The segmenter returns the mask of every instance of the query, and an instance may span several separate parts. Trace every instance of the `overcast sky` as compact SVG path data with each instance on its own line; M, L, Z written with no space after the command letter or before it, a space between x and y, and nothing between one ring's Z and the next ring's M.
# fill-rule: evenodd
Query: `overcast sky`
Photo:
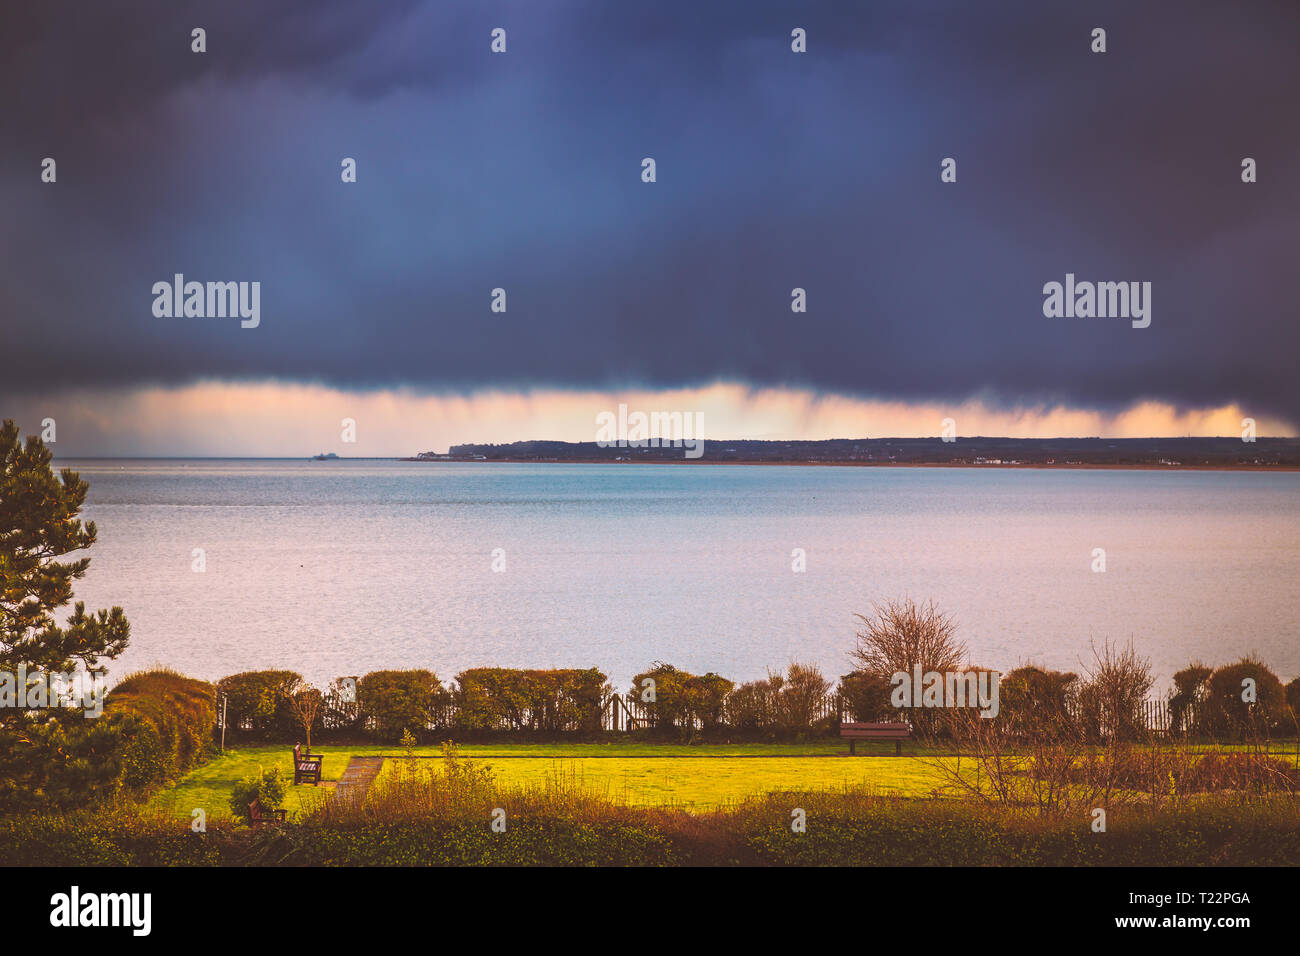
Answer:
M1032 433L1047 421L1091 435L1141 408L1162 410L1151 429L1183 429L1244 413L1291 435L1300 421L1296 287L1300 192L1300 4L1285 2L830 2L384 0L42 3L0 11L0 409L34 432L44 414L60 414L61 452L265 454L302 428L329 439L350 402L373 416L376 454L413 452L454 441L584 437L595 410L623 396L741 396L714 416L753 436L885 435L948 408L981 408L991 426ZM244 330L237 319L155 317L152 286L178 273L188 280L261 282L261 325ZM1043 285L1069 273L1081 280L1151 282L1151 323L1043 316ZM314 404L267 399L276 391L327 396ZM791 288L807 289L807 314L791 313ZM207 53L191 53L191 28L206 28ZM357 183L340 182L342 158L357 159ZM1241 182L1242 158L1258 161L1258 183ZM1092 28L1106 28L1107 53L1090 52ZM490 52L492 28L507 30L507 53ZM957 183L939 182L944 157L957 160ZM806 29L808 53L790 51L792 28ZM642 158L656 159L657 183L641 182ZM42 158L57 160L57 182L41 182ZM489 311L495 287L507 291L507 312ZM501 411L531 401L523 419Z

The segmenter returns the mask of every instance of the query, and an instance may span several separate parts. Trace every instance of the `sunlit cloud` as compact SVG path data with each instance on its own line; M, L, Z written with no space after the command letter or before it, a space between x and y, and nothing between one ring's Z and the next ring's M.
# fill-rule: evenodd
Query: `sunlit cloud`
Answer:
M1069 437L1229 436L1239 434L1248 411L1236 405L1182 410L1161 402L1142 402L1114 412L1046 405L1005 408L977 399L958 403L881 401L795 389L753 388L734 383L670 390L541 390L526 392L485 391L469 394L433 394L410 389L351 391L317 385L273 382L243 383L209 381L182 387L84 390L18 399L0 413L17 419L26 432L39 432L42 420L53 417L57 426L56 453L61 456L305 456L328 450L345 457L387 457L446 450L452 444L475 442L502 443L531 439L591 441L596 437L596 415L625 403L631 410L702 413L705 439L804 439L938 436L944 418L955 420L958 436ZM1295 436L1294 424L1255 415L1260 436ZM356 421L356 443L342 441L344 419Z

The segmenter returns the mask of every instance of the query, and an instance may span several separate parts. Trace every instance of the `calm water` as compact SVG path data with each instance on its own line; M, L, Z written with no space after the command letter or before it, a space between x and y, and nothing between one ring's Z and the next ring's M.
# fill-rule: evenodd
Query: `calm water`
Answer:
M1161 682L1194 658L1217 664L1255 650L1285 679L1300 671L1300 474L713 466L485 465L379 462L66 460L91 483L86 514L100 525L91 568L77 593L92 609L120 603L133 625L132 645L112 674L161 662L204 679L270 666L296 669L317 682L382 667L429 667L446 680L467 666L598 666L623 689L632 675L655 659L743 681L798 657L835 677L847 670L856 613L889 596L928 598L953 615L976 663L1007 669L1025 662L1078 670L1093 640L1130 638L1152 660ZM1107 549L1107 573L1089 571L1095 546ZM807 551L807 573L790 571L795 547ZM191 571L193 548L206 551L206 572ZM506 571L492 572L492 551L504 548Z

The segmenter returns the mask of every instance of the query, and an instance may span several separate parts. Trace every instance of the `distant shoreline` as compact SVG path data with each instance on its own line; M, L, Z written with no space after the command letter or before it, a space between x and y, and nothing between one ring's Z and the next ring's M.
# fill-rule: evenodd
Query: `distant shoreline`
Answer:
M540 463L639 464L644 463L894 467L1007 468L1078 468L1156 470L1300 470L1300 439L1246 436L1240 438L1227 436L1167 438L1014 438L993 436L905 438L845 438L810 440L721 439L704 442L673 438L580 442L530 440L505 443L451 444L444 454L429 450L401 460Z
M667 465L832 467L901 468L1017 469L1066 470L1220 471L1300 472L1300 465L1280 464L1200 464L1042 463L905 462L854 461L808 461L671 459L636 460L531 458L429 458L403 457L389 460L427 464L593 464L614 466Z

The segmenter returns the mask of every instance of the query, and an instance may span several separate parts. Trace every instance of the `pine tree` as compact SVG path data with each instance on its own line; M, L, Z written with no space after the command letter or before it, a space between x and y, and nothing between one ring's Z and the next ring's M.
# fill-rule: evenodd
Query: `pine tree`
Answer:
M129 624L120 606L87 614L83 602L77 602L66 623L60 626L54 614L72 599L73 582L85 576L90 560L87 556L61 562L60 558L90 548L96 540L96 524L78 519L89 486L75 472L64 468L57 477L51 465L52 453L38 436L29 436L23 444L16 423L7 419L0 428L0 670L14 672L21 663L30 670L69 671L78 665L96 669L101 658L115 659L129 643Z

